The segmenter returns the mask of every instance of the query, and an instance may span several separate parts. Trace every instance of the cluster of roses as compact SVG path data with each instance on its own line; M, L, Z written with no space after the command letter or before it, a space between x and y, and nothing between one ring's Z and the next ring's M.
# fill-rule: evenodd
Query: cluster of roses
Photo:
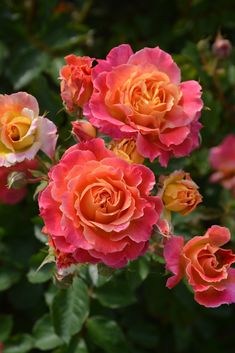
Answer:
M194 290L196 301L203 305L212 307L235 301L235 270L229 267L235 262L235 255L229 250L221 249L221 246L230 240L230 233L225 227L213 226L202 236L196 236L184 245L184 238L173 235L169 224L162 214L178 212L183 216L193 211L202 198L189 174L182 171L176 171L170 175L159 177L159 188L157 196L153 196L151 192L155 185L155 177L152 171L142 164L147 157L152 161L157 158L162 167L167 165L170 158L188 156L199 144L200 116L203 105L201 98L201 88L197 81L180 82L180 70L170 55L158 48L146 48L134 53L129 45L121 45L112 49L105 60L70 55L66 57L66 65L61 70L61 95L67 111L78 119L72 122L73 127L72 131L78 142L67 150L57 164L50 168L48 175L48 184L39 196L40 214L45 224L43 231L48 235L49 243L55 255L58 269L61 273L71 265L81 263L101 263L114 268L120 268L145 253L156 229L162 234L163 255L166 261L166 268L174 274L166 283L170 289L185 276ZM34 159L39 149L53 159L57 136L55 125L44 117L40 117L36 100L25 92L0 97L0 122L1 126L0 163L5 168L16 168L18 162L28 163ZM105 145L104 140L98 137L98 132L113 138ZM80 119L84 115L87 119Z

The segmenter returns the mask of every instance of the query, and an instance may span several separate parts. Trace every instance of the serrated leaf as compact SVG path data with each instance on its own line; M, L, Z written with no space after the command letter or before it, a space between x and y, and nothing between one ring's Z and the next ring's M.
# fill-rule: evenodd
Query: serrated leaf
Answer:
M100 316L90 318L87 322L87 326L88 334L92 342L93 343L102 349L107 353L129 353L129 352L125 338L125 336L116 322L112 320L108 320L107 318Z
M52 318L55 330L58 336L68 343L72 336L80 331L84 323L88 316L89 310L89 304L88 289L84 282L79 278L75 278L71 287L67 289L61 290L57 293L53 301L52 308Z
M13 321L12 316L8 315L1 315L0 318L0 341L5 341L8 337L10 335L13 325Z
M63 343L61 339L57 336L54 330L49 314L46 314L40 319L36 322L33 328L33 336L35 340L35 347L41 350L49 350L57 347Z

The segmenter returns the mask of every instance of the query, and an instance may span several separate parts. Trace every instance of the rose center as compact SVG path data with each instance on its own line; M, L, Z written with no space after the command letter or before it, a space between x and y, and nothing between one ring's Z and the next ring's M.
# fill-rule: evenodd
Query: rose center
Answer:
M109 192L105 191L107 190L100 190L96 191L94 195L94 203L98 206L104 211L107 211L107 208L110 203L112 203L112 198Z
M13 141L18 141L20 139L20 135L19 130L15 125L12 125L8 128L9 136Z

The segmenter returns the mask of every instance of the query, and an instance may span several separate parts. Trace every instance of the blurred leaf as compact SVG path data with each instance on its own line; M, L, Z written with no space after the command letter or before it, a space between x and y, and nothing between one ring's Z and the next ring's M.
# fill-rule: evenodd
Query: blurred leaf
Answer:
M44 52L41 52L33 48L29 48L24 49L24 48L20 50L10 63L10 64L7 68L7 73L13 85L15 90L18 90L24 87L40 74L43 70L47 68L50 59L49 55Z
M86 345L85 341L79 337L75 337L77 336L73 337L68 347L65 352L66 353L89 353Z
M83 281L79 278L75 278L73 283L71 287L64 290L60 290L56 295L53 301L52 308L52 317L55 330L58 336L62 338L65 342L69 342L70 338L81 330L83 324L88 317L89 309L89 302L88 291L87 287Z
M91 317L87 322L87 326L88 334L93 343L103 350L108 353L129 353L129 352L125 338L120 328L116 322L112 320L108 320L107 318L99 316Z
M32 337L31 336L27 334L22 334L24 335L20 335L16 336L4 346L4 353L25 353L30 351L33 347L34 342Z
M13 324L13 320L11 315L1 315L0 318L0 341L5 341L8 337L10 334L12 330Z
M54 330L54 328L51 322L51 319L48 313L36 322L33 328L33 336L35 340L35 344L34 342L35 347L41 350L49 350L57 347L63 343L61 339L57 336Z
M6 267L0 267L0 291L3 291L9 288L19 280L21 275L20 272L10 267L4 266Z
M53 80L55 84L59 86L60 84L60 82L59 77L61 68L65 65L65 61L63 57L57 57L51 61L49 67L48 65L47 71Z

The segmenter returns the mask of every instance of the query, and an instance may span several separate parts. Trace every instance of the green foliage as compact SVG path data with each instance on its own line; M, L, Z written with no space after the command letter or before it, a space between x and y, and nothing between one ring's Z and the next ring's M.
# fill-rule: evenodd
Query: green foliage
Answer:
M123 334L120 328L116 322L112 320L108 320L106 317L96 316L90 318L87 322L88 335L93 342L105 352L108 353L112 351L113 353L117 353L121 352L126 353L128 352L127 345Z
M64 57L71 53L96 57L105 57L110 48L121 43L130 43L135 51L145 46L159 46L172 54L182 70L182 80L198 79L203 87L203 98L206 106L201 119L204 126L202 133L202 147L187 158L172 160L167 169L161 168L156 161L150 166L157 176L182 168L189 172L197 183L204 198L204 204L187 217L173 216L174 232L187 237L203 234L204 230L212 224L220 224L230 227L232 234L232 245L235 249L235 202L230 192L209 182L211 171L208 161L209 148L219 143L228 133L235 132L234 114L235 110L235 56L234 49L229 59L216 61L210 49L218 29L235 44L234 2L230 0L191 0L175 0L168 2L164 0L137 1L87 0L29 0L17 1L1 0L0 5L0 57L1 93L11 93L18 90L27 91L38 98L41 113L46 112L47 116L56 123L60 131L60 144L65 148L71 145L70 130L70 117L65 113L59 94L59 71L64 63ZM32 196L46 186L45 180L36 189L32 187L26 199L16 206L0 205L0 341L4 343L4 353L48 352L57 353L151 353L159 352L180 353L234 353L234 306L226 306L212 310L201 307L193 301L193 295L183 283L171 291L165 288L166 277L161 252L147 255L128 265L126 269L114 271L102 265L83 265L78 270L79 276L65 278L62 282L54 277L53 253L46 259L46 253L42 248L47 241L41 230L42 224L38 217L38 207ZM72 287L65 286L73 280ZM45 258L45 266L39 267Z
M89 304L88 289L84 282L80 278L75 278L72 284L72 286L67 289L61 289L55 296L52 305L52 318L56 333L60 337L67 343L69 342L71 337L82 329L83 324L87 318L89 313Z

